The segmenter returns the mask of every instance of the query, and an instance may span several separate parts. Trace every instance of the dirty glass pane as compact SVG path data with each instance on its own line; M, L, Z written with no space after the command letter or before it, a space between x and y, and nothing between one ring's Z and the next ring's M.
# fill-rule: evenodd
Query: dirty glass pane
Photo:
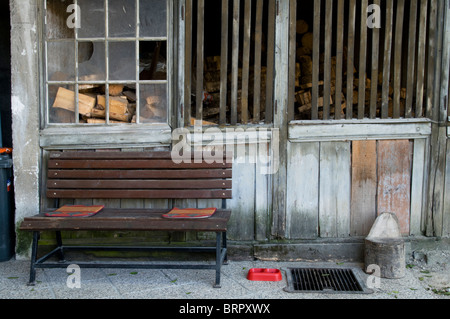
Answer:
M75 7L70 7L71 5L73 6L73 1L69 0L47 0L46 25L46 34L48 39L65 39L74 38L74 29L73 24L75 21L75 10L71 10Z
M140 37L163 37L167 36L167 0L140 0Z
M129 80L136 80L136 42L109 42L109 80L120 80L124 81Z
M79 81L103 81L106 79L106 75L105 46L104 42L91 42L78 42Z
M80 27L78 30L78 37L82 38L105 37L105 17L104 0L78 0L78 4L80 8L81 16L80 23Z
M109 37L136 37L136 8L135 1L113 0L109 0L109 7L108 11L109 17Z
M139 63L140 69L140 80L167 80L167 63L166 59L167 53L167 49L166 41L140 41L140 59Z
M74 112L75 102L74 86L60 85L48 85L48 91L49 123L75 123L75 116Z
M140 85L140 123L167 123L167 90L165 84L152 84L148 85Z
M73 81L75 78L75 53L74 55L75 42L71 41L66 41L62 42L47 42L48 65L47 69L49 81Z

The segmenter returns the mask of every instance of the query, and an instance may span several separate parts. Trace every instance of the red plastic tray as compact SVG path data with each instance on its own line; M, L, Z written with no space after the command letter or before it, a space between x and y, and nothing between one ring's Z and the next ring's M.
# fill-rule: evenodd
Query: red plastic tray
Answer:
M277 269L263 268L253 268L249 270L247 277L248 280L257 281L280 281L282 280L282 276L281 271Z

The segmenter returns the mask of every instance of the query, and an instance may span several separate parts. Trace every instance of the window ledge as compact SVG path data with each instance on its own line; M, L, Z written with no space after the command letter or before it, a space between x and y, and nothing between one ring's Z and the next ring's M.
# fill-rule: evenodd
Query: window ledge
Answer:
M156 124L158 125L128 126L88 126L84 127L78 126L56 126L43 129L40 133L40 146L45 149L81 149L104 148L146 147L153 146L170 145L172 132L170 126L166 124Z

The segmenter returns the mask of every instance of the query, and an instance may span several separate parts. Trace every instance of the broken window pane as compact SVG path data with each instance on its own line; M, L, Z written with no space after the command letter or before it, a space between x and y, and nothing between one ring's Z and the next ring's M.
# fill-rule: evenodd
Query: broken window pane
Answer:
M152 84L150 85L141 85L140 94L140 123L167 123L167 90L165 84Z
M167 4L166 0L140 0L139 8L140 12L140 37L165 37L167 34Z
M51 123L75 123L74 108L75 110L75 96L73 86L63 85L49 85L48 89L49 121Z
M75 77L75 42L71 41L63 42L48 42L47 45L48 65L47 69L49 81L74 81Z
M106 73L105 70L106 66L105 57L105 46L104 42L79 42L78 45L79 81L104 81L106 77Z
M109 37L136 37L136 12L135 1L109 0Z
M136 80L136 42L109 42L109 80Z
M139 63L140 69L140 80L167 80L167 65L166 60L167 52L166 47L167 49L166 41L140 41L140 59Z
M105 37L105 17L104 0L78 0L78 4L80 8L81 14L81 18L80 27L78 30L78 38L86 38Z

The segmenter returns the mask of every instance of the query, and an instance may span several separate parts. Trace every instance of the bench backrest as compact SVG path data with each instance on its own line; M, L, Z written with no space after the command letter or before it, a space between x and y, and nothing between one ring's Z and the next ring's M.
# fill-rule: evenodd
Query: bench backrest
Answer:
M109 151L105 152L69 151L67 152L51 152L48 164L47 197L57 199L65 198L76 199L230 199L232 195L232 163L227 162L225 155L222 163L214 162L209 164L204 160L200 163L194 163L194 153L190 163L183 163L177 164L172 160L170 152L121 152Z

